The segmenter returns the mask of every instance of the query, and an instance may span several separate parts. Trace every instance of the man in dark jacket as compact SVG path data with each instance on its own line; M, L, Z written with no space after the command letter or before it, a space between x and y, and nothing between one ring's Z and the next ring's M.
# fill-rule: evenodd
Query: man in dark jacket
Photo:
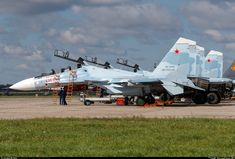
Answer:
M63 105L67 105L66 99L67 93L67 92L65 89L62 94L64 95L62 95L63 101Z
M64 97L64 92L63 88L61 88L58 94L60 98L60 105L64 105L64 98L63 95Z

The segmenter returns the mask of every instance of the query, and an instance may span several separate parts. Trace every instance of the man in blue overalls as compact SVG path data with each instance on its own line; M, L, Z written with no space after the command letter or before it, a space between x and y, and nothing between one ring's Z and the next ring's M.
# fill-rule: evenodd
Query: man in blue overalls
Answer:
M58 94L60 98L60 105L64 105L64 100L63 102L64 98L63 95L64 97L64 92L63 88L61 88Z
M62 102L63 100L63 105L67 105L66 98L67 94L67 90L65 89L64 88L62 95L62 99L63 97Z

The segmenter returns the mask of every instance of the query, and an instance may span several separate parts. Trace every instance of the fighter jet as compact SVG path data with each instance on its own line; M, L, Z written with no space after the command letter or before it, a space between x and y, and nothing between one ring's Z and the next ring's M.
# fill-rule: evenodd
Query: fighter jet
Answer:
M10 87L12 89L25 90L29 90L42 89L46 87L52 88L54 83L58 83L62 86L68 84L72 77L74 84L86 83L90 82L108 90L109 93L118 94L128 95L139 96L139 101L143 101L145 96L158 95L163 95L163 98L174 96L182 94L186 94L190 92L196 94L200 92L205 90L194 85L192 81L187 78L189 76L189 72L194 72L195 75L201 71L197 71L198 68L193 65L197 59L194 52L199 53L195 50L204 50L195 44L196 42L183 38L179 38L175 45L173 46L153 72L142 73L138 73L111 68L110 69L93 66L85 64L80 68L73 70L66 71L58 74L54 74L46 76L40 76L27 79L17 83Z
M122 79L119 81L125 81L125 79L137 78L146 76L145 74L139 73L130 73L130 71L128 71L117 69L111 68L113 69L104 69L89 65L86 65L74 71L75 77L74 75L75 81L74 80L75 84L77 82L84 81L86 76L87 78L85 79L90 80L97 79L97 81L114 81L118 79ZM64 73L56 74L54 73L46 76L44 75L31 78L24 80L15 84L10 88L15 89L24 90L35 89L39 89L45 87L45 84L49 84L54 82L52 81L57 81L59 78L59 82L62 84L67 82L70 75L70 72L62 72ZM159 66L153 73L152 71L152 76L156 74L158 74L163 77L172 72L173 71L175 71L178 67L171 58L180 57L185 53L180 53L180 50L175 46L183 47L181 48L185 50L184 45L180 46L180 42L188 43L193 41L186 40L182 38L180 38L172 49L176 49L174 53L170 57L168 54ZM167 60L170 60L170 63L172 62L173 63L169 65ZM185 54L185 55L187 58L188 54ZM101 74L97 72L99 72L104 72Z

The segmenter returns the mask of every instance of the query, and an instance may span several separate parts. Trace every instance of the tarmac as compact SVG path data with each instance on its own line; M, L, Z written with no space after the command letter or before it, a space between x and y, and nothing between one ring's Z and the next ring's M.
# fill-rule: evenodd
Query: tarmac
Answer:
M185 104L179 103L171 105L165 106L153 106L146 108L142 106L125 106L113 104L109 104L97 103L89 106L85 106L77 97L73 97L72 101L67 101L69 105L64 106L57 104L60 101L55 102L52 98L44 97L15 97L17 98L9 97L0 97L0 119L23 119L46 118L130 118L134 117L147 118L186 118L190 117L195 118L218 118L235 119L235 101L223 101L219 104L215 105L205 104L206 105Z

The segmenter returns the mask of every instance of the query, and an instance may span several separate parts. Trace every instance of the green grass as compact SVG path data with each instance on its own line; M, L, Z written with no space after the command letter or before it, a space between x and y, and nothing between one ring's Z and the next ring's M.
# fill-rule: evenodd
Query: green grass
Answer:
M28 156L109 156L198 156L207 156L211 157L215 156L226 157L235 156L235 120L215 119L192 119L188 118L184 119L142 119L138 118L128 119L44 119L22 120L0 120L0 156L19 156L23 157Z

